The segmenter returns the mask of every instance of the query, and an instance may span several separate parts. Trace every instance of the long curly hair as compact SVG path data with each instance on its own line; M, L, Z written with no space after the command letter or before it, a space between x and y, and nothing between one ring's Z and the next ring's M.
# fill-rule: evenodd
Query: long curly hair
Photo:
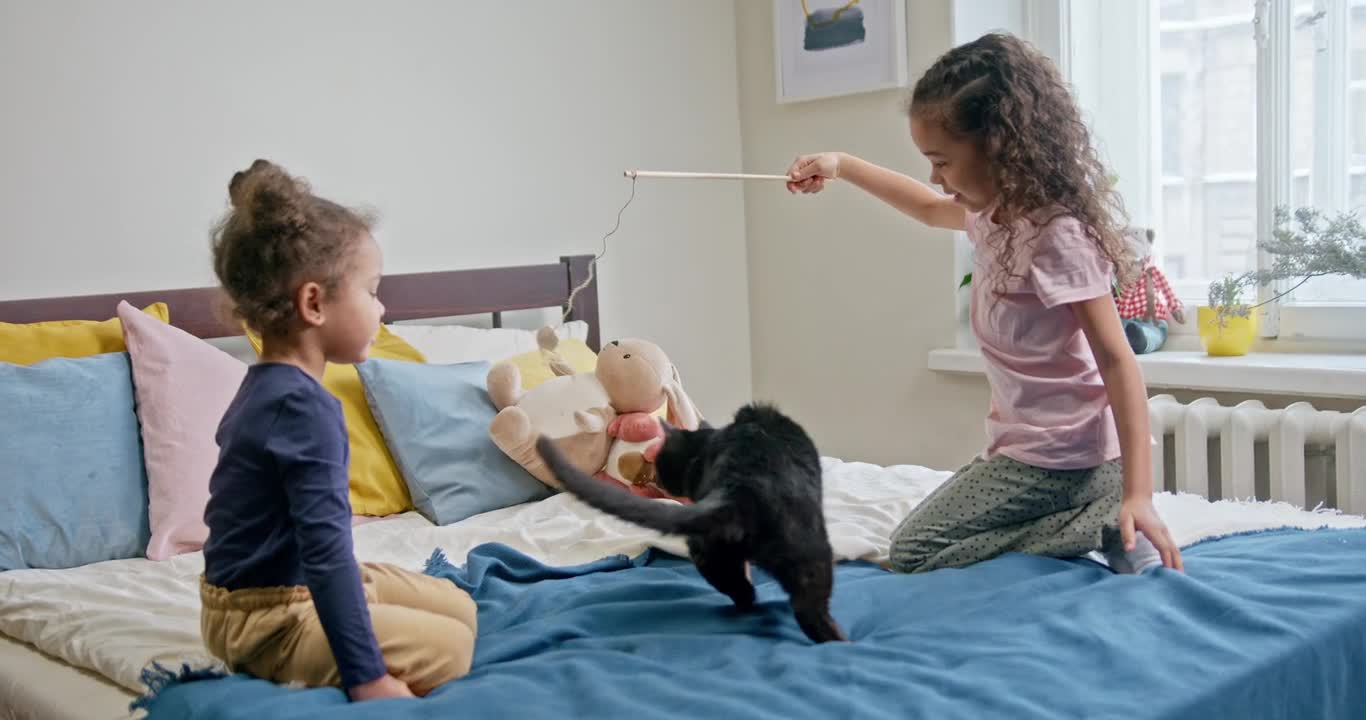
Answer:
M233 313L257 333L270 337L286 334L295 315L294 293L305 282L318 282L329 291L336 287L358 241L371 231L376 218L363 211L347 208L313 194L305 180L294 176L269 161L258 159L246 170L235 173L229 184L230 209L213 228L211 243L214 270L232 305Z
M1000 247L995 293L1001 294L1008 279L1019 276L1015 265L1022 225L1042 226L1060 217L1072 215L1112 265L1121 288L1137 274L1137 259L1123 232L1128 220L1122 201L1114 189L1075 102L1053 63L1029 44L1009 34L990 34L952 49L939 58L915 84L908 111L913 117L938 122L954 137L976 143L986 156L999 195L993 218L997 226L992 242Z

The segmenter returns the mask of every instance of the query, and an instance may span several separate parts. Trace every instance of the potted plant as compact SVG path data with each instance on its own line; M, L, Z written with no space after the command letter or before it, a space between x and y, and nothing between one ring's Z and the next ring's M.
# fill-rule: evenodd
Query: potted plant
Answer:
M1197 326L1202 345L1210 356L1241 356L1247 353L1256 337L1257 324L1255 315L1251 311L1262 304L1250 306L1243 302L1243 290L1260 286L1257 271L1235 276L1227 276L1211 283L1209 291L1209 305L1197 307Z
M1207 354L1219 356L1246 355L1256 336L1256 316L1252 311L1264 305L1278 301L1314 278L1332 275L1341 275L1366 280L1366 231L1354 213L1341 213L1329 220L1315 208L1299 208L1292 213L1284 208L1277 208L1272 239L1258 244L1260 249L1273 257L1272 266L1268 269L1227 276L1210 284L1209 306L1197 308L1199 333ZM1244 292L1277 282L1294 280L1294 284L1269 299L1249 306L1243 299Z

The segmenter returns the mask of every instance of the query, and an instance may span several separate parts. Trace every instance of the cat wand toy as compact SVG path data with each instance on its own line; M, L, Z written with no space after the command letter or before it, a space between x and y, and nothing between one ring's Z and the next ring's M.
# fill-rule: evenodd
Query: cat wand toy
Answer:
M787 175L765 174L691 172L630 170L624 170L623 175L632 180L630 197L618 212L616 225L602 239L602 250L590 260L588 276L583 282L571 290L562 314L561 323L567 321L573 310L575 298L579 292L593 282L596 276L596 264L606 253L608 239L620 228L621 216L634 199L636 182L640 179L679 179L702 180L746 180L791 182L791 178Z
M697 179L720 180L757 180L780 181L792 181L788 175L764 174L684 172L664 171L625 170L624 176L633 179L641 178L658 179Z

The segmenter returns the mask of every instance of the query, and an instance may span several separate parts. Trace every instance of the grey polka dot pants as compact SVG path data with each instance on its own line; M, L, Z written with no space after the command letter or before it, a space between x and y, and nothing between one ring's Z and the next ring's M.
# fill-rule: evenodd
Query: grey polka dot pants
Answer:
M889 565L894 571L910 573L970 565L1010 551L1058 557L1076 557L1118 542L1117 519L1122 496L1122 465L1117 459L1092 469L1062 471L1037 468L1002 456L988 460L978 459L964 467L917 505L892 533Z

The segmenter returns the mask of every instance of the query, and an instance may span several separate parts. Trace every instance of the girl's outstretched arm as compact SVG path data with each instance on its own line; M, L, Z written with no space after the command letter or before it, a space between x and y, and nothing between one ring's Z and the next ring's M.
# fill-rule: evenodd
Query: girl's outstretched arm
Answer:
M912 178L845 153L832 152L798 156L787 173L791 179L787 186L790 192L815 193L823 190L826 179L844 179L922 223L935 227L954 230L965 230L966 210L951 198Z
M1153 492L1150 445L1151 435L1146 389L1136 358L1128 344L1112 296L1106 295L1076 303L1072 306L1096 359L1116 421L1123 465L1123 497L1119 520L1125 551L1133 550L1136 531L1141 531L1159 552L1166 567L1182 571L1183 565L1179 548L1153 506L1152 497Z

